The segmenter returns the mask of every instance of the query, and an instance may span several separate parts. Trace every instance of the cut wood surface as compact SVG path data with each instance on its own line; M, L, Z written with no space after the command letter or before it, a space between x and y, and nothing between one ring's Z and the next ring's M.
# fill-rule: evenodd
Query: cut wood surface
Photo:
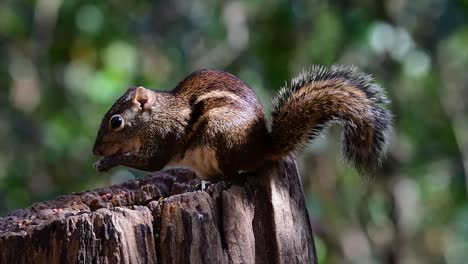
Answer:
M0 263L229 263L317 263L313 238L301 185L295 162L289 159L281 162L269 164L257 174L249 175L228 184L224 182L211 183L203 191L199 189L200 181L190 170L174 169L157 172L142 178L105 188L60 196L54 200L38 203L26 209L17 210L4 218L0 218Z

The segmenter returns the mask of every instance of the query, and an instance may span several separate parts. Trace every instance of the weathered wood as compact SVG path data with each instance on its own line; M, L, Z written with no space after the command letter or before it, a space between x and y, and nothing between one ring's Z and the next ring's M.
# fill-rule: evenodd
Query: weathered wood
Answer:
M222 182L211 184L203 191L194 191L200 183L193 173L187 170L175 169L153 173L144 178L105 188L62 196L54 200L35 204L29 208L18 210L4 218L0 218L0 263L280 263L316 263L313 239L301 185L294 160L286 160L281 162L269 164L256 175L246 175L244 180L229 184Z

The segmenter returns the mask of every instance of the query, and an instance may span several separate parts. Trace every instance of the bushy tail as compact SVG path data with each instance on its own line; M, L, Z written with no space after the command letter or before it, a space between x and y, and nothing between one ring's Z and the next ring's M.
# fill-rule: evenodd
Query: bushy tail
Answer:
M271 134L272 138L272 146L271 155L276 158L283 157L302 148L307 142L316 138L324 128L332 123L338 122L342 124L344 129L344 135L343 150L345 158L350 161L362 172L370 172L378 166L385 154L388 141L388 137L392 124L392 115L387 108L389 102L382 88L376 84L371 76L361 73L354 67L334 66L329 69L318 66L312 66L309 70L305 71L282 88L274 101L273 121Z

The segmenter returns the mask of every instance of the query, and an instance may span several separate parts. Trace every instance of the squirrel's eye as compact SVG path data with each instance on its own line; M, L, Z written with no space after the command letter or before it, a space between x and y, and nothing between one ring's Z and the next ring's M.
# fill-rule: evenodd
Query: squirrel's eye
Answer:
M119 115L115 115L113 116L112 116L109 122L110 122L110 125L113 130L119 130L123 128L124 124L123 118Z

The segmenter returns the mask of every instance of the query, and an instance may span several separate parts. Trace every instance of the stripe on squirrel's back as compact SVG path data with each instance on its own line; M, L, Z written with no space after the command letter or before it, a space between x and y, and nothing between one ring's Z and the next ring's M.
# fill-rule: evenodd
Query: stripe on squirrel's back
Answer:
M253 103L258 103L255 93L244 83L237 77L229 73L217 70L202 69L191 74L178 84L176 88L171 92L180 96L190 98L187 100L194 100L205 93L217 91L223 91L232 93L240 97L244 100Z

